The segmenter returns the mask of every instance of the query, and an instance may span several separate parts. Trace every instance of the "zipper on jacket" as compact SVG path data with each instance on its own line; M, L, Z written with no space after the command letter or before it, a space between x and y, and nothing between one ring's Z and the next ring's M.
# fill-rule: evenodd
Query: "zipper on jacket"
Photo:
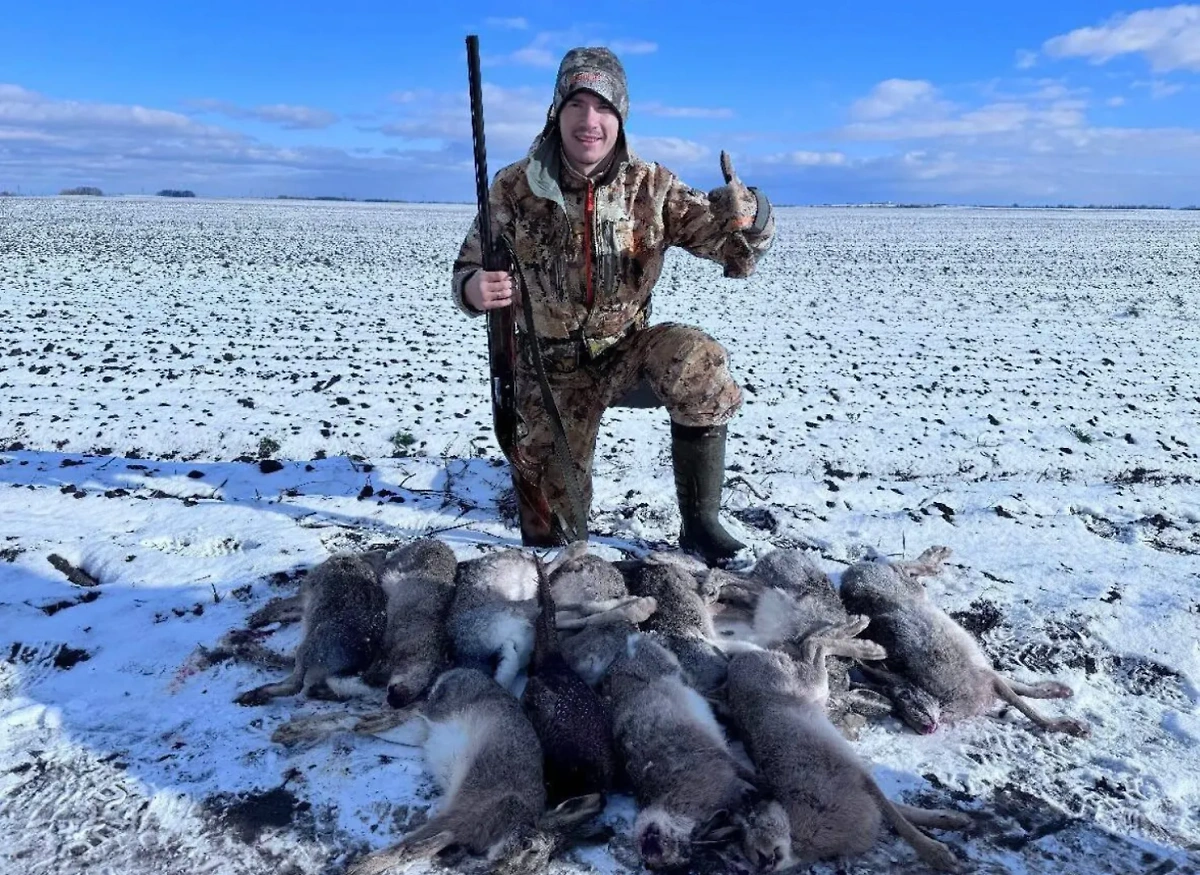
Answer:
M585 306L590 312L594 299L593 270L594 257L593 222L595 204L594 199L594 185L590 177L587 181L583 228L583 245L585 264Z

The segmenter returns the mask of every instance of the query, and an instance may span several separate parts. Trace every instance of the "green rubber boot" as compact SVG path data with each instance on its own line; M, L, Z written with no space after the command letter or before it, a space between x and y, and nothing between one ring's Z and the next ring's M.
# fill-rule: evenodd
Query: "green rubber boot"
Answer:
M727 430L726 425L703 427L682 426L672 421L671 425L673 466L677 495L682 521L679 543L682 550L700 556L709 566L727 566L747 550L746 546L727 532L719 518L721 494L724 478L724 465Z

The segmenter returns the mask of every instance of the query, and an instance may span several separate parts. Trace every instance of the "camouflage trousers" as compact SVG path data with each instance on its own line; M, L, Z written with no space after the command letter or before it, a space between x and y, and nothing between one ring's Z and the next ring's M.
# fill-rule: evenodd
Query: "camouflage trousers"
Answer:
M720 344L700 329L674 323L665 323L638 330L593 360L576 361L573 353L562 363L551 343L544 351L548 380L567 438L583 503L583 529L592 498L592 462L602 413L645 379L673 421L686 426L714 426L730 422L742 404L742 392L729 373L727 352ZM529 352L523 348L516 371L515 390L519 420L516 445L510 460L528 485L538 488L552 511L568 521L574 517L564 475L555 457L553 431Z

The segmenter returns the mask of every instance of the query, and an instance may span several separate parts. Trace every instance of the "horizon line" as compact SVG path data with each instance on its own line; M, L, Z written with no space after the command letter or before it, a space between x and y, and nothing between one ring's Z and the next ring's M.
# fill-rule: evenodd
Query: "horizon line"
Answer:
M974 203L882 201L846 202L780 203L771 205L776 208L871 208L916 209L952 208L967 209L1025 209L1044 210L1063 209L1120 211L1118 210L1195 211L1200 210L1200 204L1173 206L1161 204L1049 203ZM356 197L329 195L234 195L212 196L189 194L185 196L124 192L93 194L27 194L19 191L0 190L0 198L85 198L106 199L119 198L169 200L199 200L214 201L237 200L276 201L299 201L329 203L387 203L425 205L476 206L475 201Z

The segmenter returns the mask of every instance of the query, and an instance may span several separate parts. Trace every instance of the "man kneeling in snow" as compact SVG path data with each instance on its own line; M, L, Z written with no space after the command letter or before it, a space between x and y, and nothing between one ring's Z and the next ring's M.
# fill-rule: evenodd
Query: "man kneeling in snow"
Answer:
M650 299L668 247L675 246L722 264L727 277L748 277L775 235L771 207L765 196L741 183L724 152L721 161L726 184L706 194L684 184L665 167L639 159L626 144L624 125L629 106L625 73L617 57L605 48L576 48L563 57L546 125L525 158L499 171L489 193L494 238L508 240L527 289L550 388L564 426L582 506L573 506L564 469L554 459L554 437L534 366L536 347L519 317L516 405L520 420L510 457L524 544L538 546L562 543L566 532L585 532L592 493L590 470L602 412L644 381L670 415L674 474L682 521L680 546L713 564L727 563L745 546L726 531L719 519L727 426L742 402L741 390L728 372L726 349L698 328L672 323L649 325ZM508 271L484 271L477 222L466 238L454 266L453 293L460 307L472 316L517 303L519 285Z

